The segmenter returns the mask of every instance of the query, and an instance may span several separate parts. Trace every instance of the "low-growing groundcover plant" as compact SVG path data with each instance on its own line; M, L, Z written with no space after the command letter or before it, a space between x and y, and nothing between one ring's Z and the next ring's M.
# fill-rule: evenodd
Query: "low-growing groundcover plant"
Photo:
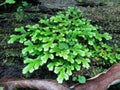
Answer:
M60 84L64 81L62 80L68 80L71 75L72 75L74 70L78 71L82 68L86 68L87 69L89 68L91 63L97 58L101 59L106 62L111 63L116 63L119 58L120 60L120 49L115 50L110 46L103 42L103 41L112 39L112 37L107 33L99 33L98 30L98 26L94 26L92 25L90 20L84 18L84 17L80 10L75 10L73 7L69 7L67 11L65 13L61 12L58 12L56 16L52 16L49 18L40 18L40 20L38 24L32 25L27 25L26 27L22 27L16 28L15 29L16 34L11 35L8 43L15 43L13 42L18 41L26 46L22 49L23 59L24 57L24 63L28 65L23 69L23 74L25 74L29 72L32 73L32 72L45 64L47 64L49 71L54 71L54 73L58 75L57 80ZM78 81L82 83L85 82L85 78L82 76L78 76Z

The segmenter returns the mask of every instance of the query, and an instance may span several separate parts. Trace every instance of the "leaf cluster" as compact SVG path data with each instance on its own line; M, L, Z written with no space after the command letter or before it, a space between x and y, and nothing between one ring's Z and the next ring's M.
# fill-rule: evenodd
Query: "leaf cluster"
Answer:
M18 40L20 43L24 44L25 47L22 49L22 53L24 58L24 63L28 65L22 70L24 74L28 72L32 73L32 72L45 64L47 64L49 71L54 71L54 73L58 75L57 80L60 84L64 81L62 80L68 80L74 70L78 71L82 69L80 67L88 69L93 59L98 58L103 59L103 61L106 60L111 63L117 62L115 61L120 58L120 54L115 53L113 52L113 48L102 41L105 40L109 40L113 38L107 33L102 34L98 32L98 26L94 26L92 25L90 20L84 18L84 17L80 10L76 10L72 7L69 7L67 11L65 13L61 12L58 12L56 16L53 16L49 18L40 18L39 24L32 25L28 25L25 27L16 28L15 31L19 34L14 34L10 36L10 38L9 43L13 43ZM82 77L83 82L86 80ZM79 79L81 78L80 76Z
M82 84L84 84L86 82L86 78L83 76L78 75L76 78L75 75L72 79L73 81L77 81Z

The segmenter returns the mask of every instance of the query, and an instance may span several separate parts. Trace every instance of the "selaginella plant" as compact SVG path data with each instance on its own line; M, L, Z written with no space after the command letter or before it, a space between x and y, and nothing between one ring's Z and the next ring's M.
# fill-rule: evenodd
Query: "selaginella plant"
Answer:
M120 54L117 53L120 52L120 49L116 51L110 46L103 42L103 41L112 39L112 37L107 33L99 33L98 30L98 26L94 26L92 25L90 20L84 18L84 17L80 10L76 10L72 7L69 7L67 11L65 13L61 12L58 12L56 16L52 16L49 18L40 18L40 20L38 24L32 25L28 25L25 27L14 28L17 33L10 36L9 44L10 43L15 43L13 42L18 41L26 46L22 49L23 59L24 57L24 63L28 65L23 69L23 74L25 74L29 72L32 73L32 72L45 64L46 64L49 71L54 71L54 73L58 75L57 80L60 84L64 81L62 80L68 80L71 75L72 75L74 70L78 71L82 68L86 68L87 69L89 68L91 63L97 58L103 59L103 61L110 63L115 63L119 58L120 60ZM85 80L82 75L82 77L78 77L84 79L83 83Z

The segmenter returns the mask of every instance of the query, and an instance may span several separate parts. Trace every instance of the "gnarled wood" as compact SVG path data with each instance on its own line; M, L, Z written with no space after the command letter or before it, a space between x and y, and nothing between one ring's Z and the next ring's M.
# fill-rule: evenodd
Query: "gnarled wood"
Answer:
M81 85L80 84L75 86L73 90L107 90L108 87L113 84L120 82L119 79L120 81L120 64L116 64L114 65L107 71L103 73L102 73L99 75L95 77L88 80L85 84Z
M107 90L107 88L111 85L119 82L120 80L120 64L116 64L114 65L109 69L108 70L108 71L101 73L101 74L89 79L88 79L86 83L82 85L80 84L73 85L72 88L67 88L67 84L66 86L62 84L57 83L57 81L53 80L32 80L24 79L22 80L14 78L12 79L13 78L4 79L6 78L0 79L0 86L4 87L4 90L14 90L16 88L28 88L42 90Z
M11 81L0 82L0 85L4 87L4 90L14 90L16 88L28 88L40 90L70 90L63 85L57 83L56 81L52 80L9 80Z

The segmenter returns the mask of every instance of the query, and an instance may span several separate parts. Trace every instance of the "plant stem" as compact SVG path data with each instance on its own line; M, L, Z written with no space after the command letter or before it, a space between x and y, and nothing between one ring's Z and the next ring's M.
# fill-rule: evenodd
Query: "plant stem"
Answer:
M5 2L4 2L0 4L0 6L5 5L7 3Z

